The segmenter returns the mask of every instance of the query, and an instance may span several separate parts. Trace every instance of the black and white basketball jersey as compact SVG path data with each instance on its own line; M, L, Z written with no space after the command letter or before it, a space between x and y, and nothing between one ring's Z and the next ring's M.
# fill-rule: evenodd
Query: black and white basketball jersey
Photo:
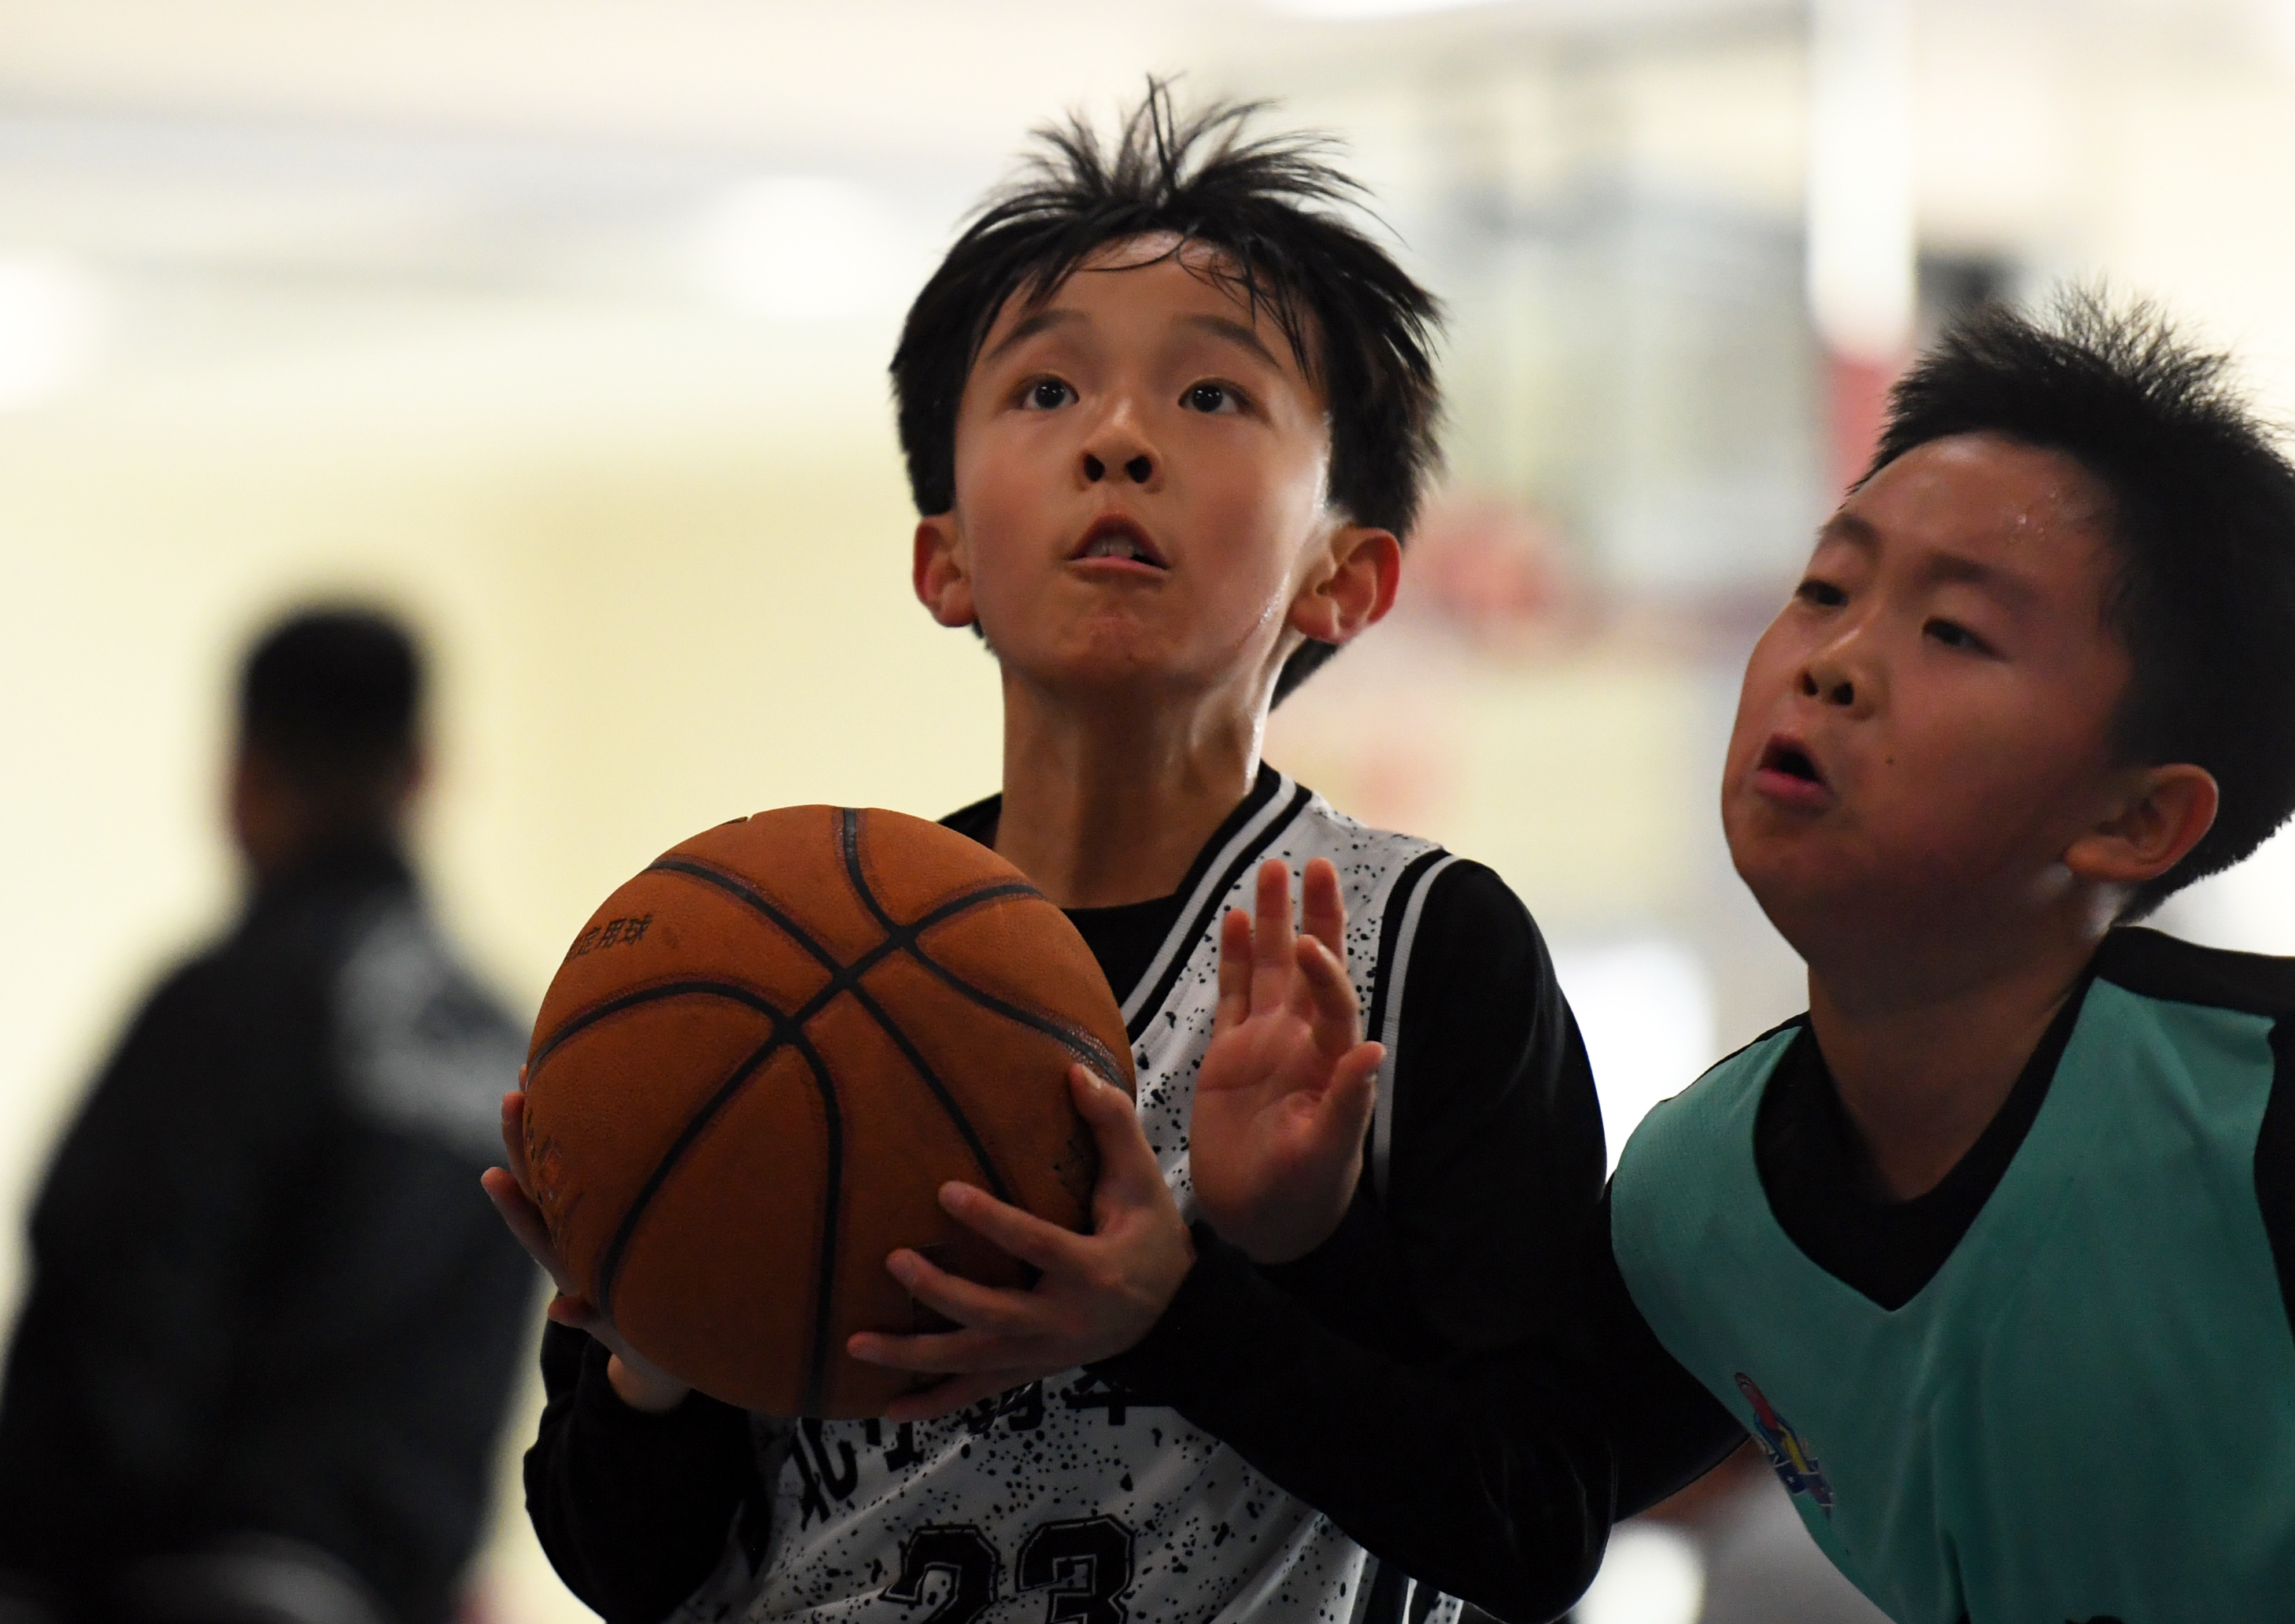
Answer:
M675 1616L688 1621L803 1620L837 1624L1369 1624L1371 1559L1319 1513L1275 1487L1221 1441L1080 1369L1043 1379L953 1416L921 1423L752 1420L768 1504L755 1538L736 1531L723 1565ZM1266 770L1242 815L1197 863L1175 924L1123 1006L1137 1073L1139 1116L1184 1213L1193 1213L1187 1148L1194 1083L1212 1029L1217 990L1219 921L1229 908L1250 908L1256 867L1279 856L1297 874L1317 856L1336 866L1348 913L1348 959L1370 1035L1386 1041L1369 1171L1383 1178L1402 990L1421 904L1433 877L1454 859L1427 841L1365 828L1284 776ZM1433 1624L1449 1624L1455 1603L1437 1604ZM1419 1624L1428 1599L1409 1609Z

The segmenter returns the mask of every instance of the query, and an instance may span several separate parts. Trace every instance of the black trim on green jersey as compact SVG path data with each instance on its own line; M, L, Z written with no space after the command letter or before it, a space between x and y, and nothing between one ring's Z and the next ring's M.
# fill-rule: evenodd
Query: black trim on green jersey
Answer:
M1800 1034L1767 1081L1755 1122L1755 1156L1762 1187L1778 1226L1813 1262L1886 1310L1909 1302L1942 1267L1997 1186L2038 1114L2082 1006L2090 977L2084 975L2053 1020L1998 1112L1974 1144L1932 1189L1910 1200L1892 1201L1877 1193L1871 1167L1805 1016L1796 1020Z

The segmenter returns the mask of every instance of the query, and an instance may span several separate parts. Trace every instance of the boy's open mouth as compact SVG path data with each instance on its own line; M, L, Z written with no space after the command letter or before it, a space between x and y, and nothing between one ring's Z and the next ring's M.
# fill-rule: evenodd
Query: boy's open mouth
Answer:
M1771 739L1764 751L1759 765L1760 769L1816 786L1824 787L1825 779L1807 750L1799 741L1787 737Z
M1147 534L1136 522L1122 515L1107 514L1093 521L1069 558L1071 561L1104 559L1123 560L1167 570L1169 563Z

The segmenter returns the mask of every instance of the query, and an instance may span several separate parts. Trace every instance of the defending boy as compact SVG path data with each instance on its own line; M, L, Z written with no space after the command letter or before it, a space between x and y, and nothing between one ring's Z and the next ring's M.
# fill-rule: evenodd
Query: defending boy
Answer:
M2144 311L2119 314L2075 300L2053 331L1995 310L1954 332L1900 383L1874 469L1824 527L1803 580L1750 658L1721 793L1735 865L1809 968L1810 1011L1729 1057L1649 1117L1626 1150L1586 1258L1585 1319L1575 1354L1525 1352L1446 1376L1406 1370L1311 1323L1211 1237L1151 1336L1112 1368L1221 1437L1390 1561L1516 1619L1558 1612L1586 1578L1583 1523L1632 1511L1750 1432L1834 1562L1906 1624L2258 1620L2288 1616L2295 1578L2295 961L2209 951L2128 926L2180 886L2245 857L2295 804L2295 474L2221 380L2222 359L2192 352ZM1111 1351L1143 1330L1156 1294L1099 1289L1095 1278L1164 1279L1185 1242L1174 1213L1131 1212L1106 1236L1049 1243L1028 1220L960 1191L949 1204L1050 1269L1035 1295L969 1290L901 1260L920 1293L978 1329L869 1349L888 1361L962 1369L1050 1326L1079 1358ZM1203 1212L1246 1233L1298 1199L1272 1171L1309 1122L1360 1121L1362 1090L1346 1066L1303 1067L1298 1088L1228 1061L1224 1032L1198 1084L1195 1168ZM1240 937L1227 1033L1275 1028L1248 989ZM1343 1437L1318 1423L1343 1395L1352 1408Z
M1275 1001L1368 1007L1389 1042L1348 1061L1383 1073L1389 1108L1367 1179L1342 1155L1326 1182L1341 1232L1319 1251L1261 1236L1273 1290L1400 1359L1495 1346L1537 1330L1553 1310L1561 1241L1597 1198L1604 1152L1585 1057L1533 926L1496 876L1420 840L1362 828L1259 760L1270 702L1386 611L1434 449L1430 298L1336 212L1352 189L1307 139L1246 142L1232 108L1178 127L1156 93L1107 151L1074 128L968 226L911 309L892 371L919 522L914 586L942 624L978 628L1000 666L1005 709L1003 793L948 820L1010 859L1074 919L1118 992L1135 1046L1139 1107L1082 1091L1105 1139L1120 1118L1134 1156L1107 1170L1102 1208L1142 1208L1144 1187L1189 1200L1187 1140L1193 1082L1213 1016L1221 916L1256 894L1286 960L1262 992ZM942 1422L786 1422L751 1416L694 1394L631 1357L584 1304L561 1299L543 1353L551 1400L527 1464L528 1506L546 1551L574 1589L610 1620L829 1618L921 1623L1401 1620L1412 1597L1400 1574L1372 1583L1360 1548L1212 1437L1105 1381L1024 1349L939 1403L994 1396ZM489 1184L538 1256L548 1244L511 1174ZM1289 869L1305 869L1307 947L1289 952Z

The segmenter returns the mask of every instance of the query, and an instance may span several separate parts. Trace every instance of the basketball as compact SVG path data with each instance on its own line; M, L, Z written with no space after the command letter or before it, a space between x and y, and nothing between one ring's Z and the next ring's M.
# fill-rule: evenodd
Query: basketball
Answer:
M939 825L894 812L814 805L771 811L715 828L672 849L608 897L574 941L544 999L529 1051L525 1118L529 1171L553 1243L588 1300L649 1359L712 1397L779 1416L872 1417L919 1379L849 1359L843 1344L853 1331L926 1331L940 1325L885 1269L888 1252L911 1246L950 1271L989 1285L1025 1285L1026 1269L942 1212L937 1187L960 1179L1074 1230L1088 1228L1097 1149L1070 1100L1066 1073L1077 1060L1131 1091L1129 1040L1106 978L1067 918L993 852Z

